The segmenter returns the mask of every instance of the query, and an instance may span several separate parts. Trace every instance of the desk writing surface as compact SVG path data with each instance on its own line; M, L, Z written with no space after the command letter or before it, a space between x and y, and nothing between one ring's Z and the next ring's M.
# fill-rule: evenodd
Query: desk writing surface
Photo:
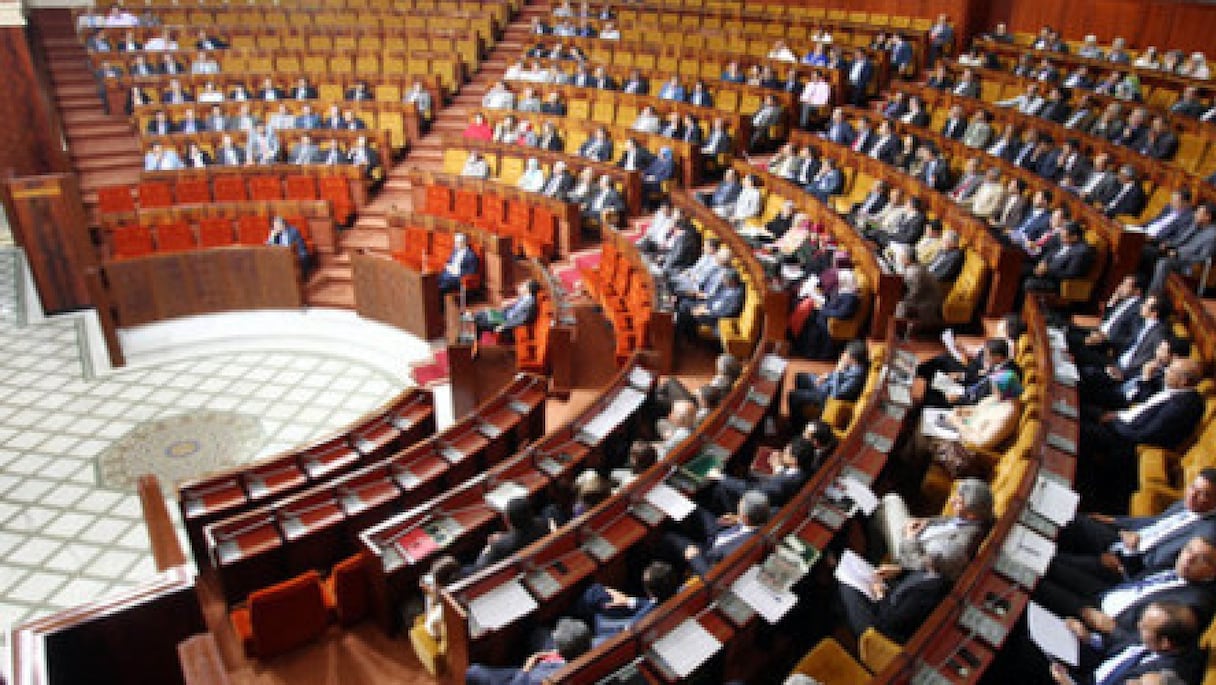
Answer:
M305 537L311 532L339 524L345 521L345 513L337 501L332 499L321 504L299 509L288 509L279 512L279 523L285 538L289 541Z
M1007 579L991 569L985 571L973 586L966 592L965 600L984 610L986 614L1002 623L1010 631L1017 622L1029 600L1029 595L1022 586Z
M646 393L631 387L625 387L619 389L605 406L601 407L597 413L581 427L582 431L592 436L597 442L601 441L632 416L637 409L646 400Z
M440 476L448 470L448 463L436 453L434 443L430 443L425 450L418 453L416 457L408 461L394 462L394 466L407 470L420 482L430 481Z
M977 636L973 636L957 622L959 612L957 606L951 606L949 620L927 640L923 648L918 654L921 661L934 668L951 682L960 683L971 682L986 669L995 656L995 651Z
M364 480L344 484L339 489L339 503L347 515L352 515L360 512L367 508L388 502L400 496L401 490L389 474L377 471L373 477Z
M505 403L495 407L488 408L478 413L482 421L495 427L501 431L504 432L512 428L520 422L520 418L518 414L513 412Z

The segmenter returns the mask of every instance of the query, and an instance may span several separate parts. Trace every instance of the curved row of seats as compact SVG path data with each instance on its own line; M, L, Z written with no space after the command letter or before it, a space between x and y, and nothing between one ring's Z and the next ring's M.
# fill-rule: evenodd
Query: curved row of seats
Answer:
M477 257L478 272L461 277L465 292L471 295L480 292L485 288L491 302L496 303L512 295L515 281L515 259L514 236L480 229L468 223L449 217L418 213L390 212L385 216L389 232L389 250L392 259L416 271L439 271L453 250L455 233L463 233L468 239L469 246Z
M557 134L564 140L564 151L574 154L597 128L604 128L613 144L615 159L623 149L624 141L631 138L653 153L664 147L671 148L680 175L675 177L686 187L693 187L702 182L705 170L705 160L700 146L654 134L642 133L625 126L595 122L577 118L569 114L565 117L529 112L518 112L502 110L484 110L482 114L489 125L493 128L507 116L512 116L518 122L529 121L534 131L540 131L545 123L552 124Z
M1005 179L1016 178L1024 182L1031 193L1040 188L1050 190L1053 194L1056 206L1067 206L1073 219L1085 227L1084 239L1095 250L1095 257L1086 276L1075 279L1068 279L1061 283L1060 298L1067 303L1081 304L1089 302L1096 293L1101 292L1137 269L1145 237L1143 233L1124 230L1121 224L1109 218L1077 196L1062 191L1053 183L1007 161L967 147L959 141L947 138L934 130L891 121L892 126L898 135L911 134L921 141L930 143L945 155L953 167L961 167L964 160L983 153L986 165L998 167ZM876 113L846 107L849 116L866 117L875 128L883 119ZM1136 222L1160 208L1150 206L1138 217L1116 217L1120 221Z
M1205 88L1211 85L1210 81L1162 71L1158 69L1135 67L1136 50L1127 50L1132 59L1132 64L1117 64L1104 59L1089 59L1074 53L1063 53L1032 48L1033 38L1024 45L1005 44L982 38L976 42L986 52L997 55L1004 67L1012 68L1023 55L1029 55L1040 60L1048 59L1055 65L1066 65L1070 68L1085 66L1096 76L1101 72L1118 71L1124 73L1134 73L1140 81L1142 88L1148 85L1145 101L1150 105L1162 108L1168 107L1187 86ZM1019 36L1015 34L1015 43Z
M674 314L662 299L663 290L656 285L648 264L635 247L622 233L610 232L604 235L599 262L594 268L580 270L582 287L593 300L599 304L613 327L616 341L615 352L618 364L629 358L637 349L645 348L655 352L655 369L664 373L671 370L674 358ZM733 354L741 351L730 341L723 339L723 349ZM738 358L745 358L748 354L737 354Z
M415 442L435 432L433 401L431 392L410 388L380 408L371 412L334 436L296 450L182 484L178 489L181 518L196 561L204 567L208 558L203 540L203 529L208 523L259 505L263 501L297 491L310 482L320 482L351 468L363 461L378 458L398 448Z
M1131 165L1139 171L1139 177L1153 177L1176 176L1179 182L1197 182L1193 175L1206 176L1204 170L1216 163L1216 159L1207 159L1211 136L1185 130L1178 132L1179 146L1175 156L1167 160L1153 159L1130 148L1117 145L1107 139L1089 134L1040 117L1023 114L1015 109L995 107L995 99L1006 95L995 96L992 88L983 99L964 97L924 86L902 83L895 89L920 98L936 124L944 122L949 108L956 104L964 107L969 118L976 109L984 109L996 133L1006 125L1011 125L1018 129L1035 129L1058 141L1075 139L1094 152L1106 152L1118 163Z
M196 563L213 569L227 603L236 604L251 592L313 569L327 569L357 551L359 533L394 513L416 507L486 472L525 442L543 434L546 379L521 373L488 401L441 433L432 430L410 443L395 443L355 461L348 459L341 471L331 470L324 479L307 479L294 462L286 464L286 474L272 471L273 462L222 481L218 486L233 491L252 477L261 477L269 493L254 500L251 496L244 507L212 508L206 517L195 517L189 530L199 532ZM198 487L212 484L210 478Z

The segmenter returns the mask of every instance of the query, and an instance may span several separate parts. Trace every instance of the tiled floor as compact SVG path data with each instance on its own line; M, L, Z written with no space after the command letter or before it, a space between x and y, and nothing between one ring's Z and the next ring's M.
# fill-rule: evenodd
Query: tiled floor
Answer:
M0 397L0 626L5 630L24 620L101 596L152 575L152 564L136 496L99 486L95 456L142 421L205 408L258 415L268 442L260 454L279 452L346 424L398 393L401 382L382 370L352 359L318 353L251 351L196 356L122 370L93 380L83 372L79 317L55 318L24 325L16 301L17 252L0 246Z

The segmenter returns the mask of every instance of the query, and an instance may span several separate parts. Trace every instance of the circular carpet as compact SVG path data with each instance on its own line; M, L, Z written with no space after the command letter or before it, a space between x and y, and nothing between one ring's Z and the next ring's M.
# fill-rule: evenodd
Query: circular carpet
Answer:
M260 419L252 415L224 411L198 410L191 413L152 420L138 425L111 445L98 456L99 479L104 486L134 492L139 476L149 473L156 475L167 492L181 482L248 462L266 442Z

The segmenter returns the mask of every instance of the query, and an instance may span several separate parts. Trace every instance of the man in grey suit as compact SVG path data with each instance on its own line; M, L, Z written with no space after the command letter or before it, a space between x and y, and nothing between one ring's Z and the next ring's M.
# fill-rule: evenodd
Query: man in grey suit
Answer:
M962 137L962 142L967 146L974 149L986 148L991 139L993 130L988 120L988 115L986 111L982 110L977 110L973 115Z
M993 497L987 482L977 478L966 478L958 481L949 501L953 515L948 517L914 518L909 515L906 504L896 493L885 496L871 520L872 533L869 537L872 548L871 558L877 560L888 554L896 561L894 565L885 565L887 574L926 570L932 558L934 570L953 581L963 572L987 531L993 517Z
M1213 207L1205 202L1195 209L1190 224L1183 228L1174 240L1161 243L1161 256L1155 264L1150 290L1154 292L1161 292L1164 288L1170 272L1190 273L1193 267L1213 258L1216 253L1216 226L1213 222Z

